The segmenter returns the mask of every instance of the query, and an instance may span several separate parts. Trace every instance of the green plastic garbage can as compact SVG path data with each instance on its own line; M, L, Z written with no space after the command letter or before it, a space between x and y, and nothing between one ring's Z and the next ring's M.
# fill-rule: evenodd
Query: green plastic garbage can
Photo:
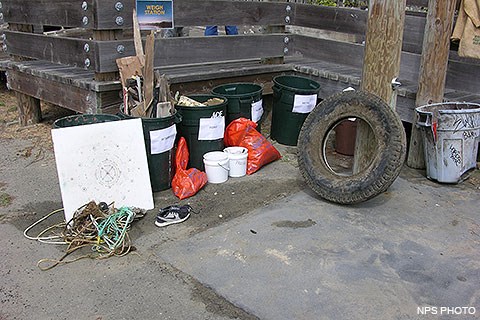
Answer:
M151 184L153 193L171 188L171 184L174 174L174 163L176 148L177 125L181 120L181 116L177 113L171 116L163 118L141 118L145 144ZM167 149L161 140L167 140L171 141L171 139L175 140L172 149ZM120 107L119 116L123 119L131 119L135 117L124 114Z
M272 115L271 132L271 138L282 144L296 146L300 130L306 118L316 105L318 100L318 95L321 85L317 82L308 78L289 75L282 75L274 78Z
M58 119L53 123L53 128L61 128L77 126L89 124L101 123L105 122L121 120L120 116L108 114L81 114L77 115L68 116Z
M212 89L212 94L225 97L228 99L226 118L226 125L230 124L233 120L243 117L258 123L257 130L260 131L260 125L264 109L263 108L263 98L262 100L263 89L260 85L253 83L231 83L218 86Z
M223 102L214 105L202 107L181 106L177 105L175 107L183 119L177 126L179 135L185 138L189 151L189 163L188 168L193 167L198 169L204 171L203 155L211 151L222 151L224 147L225 120L227 108L228 98L222 97ZM189 95L188 97L197 101L203 103L210 99L219 97L211 94L209 95Z

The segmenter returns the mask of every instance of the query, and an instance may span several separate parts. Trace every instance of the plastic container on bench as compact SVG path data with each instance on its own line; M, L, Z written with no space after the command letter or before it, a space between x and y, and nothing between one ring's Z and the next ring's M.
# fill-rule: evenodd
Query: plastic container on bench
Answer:
M238 118L243 117L252 120L258 124L257 131L260 131L260 125L262 116L264 111L263 106L262 94L263 90L262 86L254 83L231 83L218 86L212 89L212 94L222 96L228 99L226 119L226 125L230 124L230 122Z
M426 172L428 178L444 183L457 183L463 180L469 171L475 168L478 150L480 135L480 104L447 102L427 105L416 108L417 124L421 129L425 152Z
M182 120L178 113L164 118L141 118L145 144L151 184L153 193L171 188L171 184L174 174L174 160L176 148L176 124ZM134 117L125 114L120 107L119 117L123 119L130 119Z
M273 96L272 118L271 129L271 138L282 144L294 146L297 145L298 136L301 128L307 116L317 104L320 87L319 83L308 78L289 75L283 75L274 77Z
M202 107L183 106L175 105L176 109L182 117L182 120L177 127L179 135L185 138L190 155L188 168L193 167L198 169L204 171L204 165L203 158L204 154L213 151L223 151L224 146L225 118L228 100L222 96L223 102L214 105ZM204 104L207 100L219 97L214 95L202 95L188 95L188 97Z

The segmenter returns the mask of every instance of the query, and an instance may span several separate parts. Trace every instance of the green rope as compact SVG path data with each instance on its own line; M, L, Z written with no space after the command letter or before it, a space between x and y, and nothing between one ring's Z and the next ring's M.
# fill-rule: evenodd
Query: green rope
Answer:
M110 250L114 251L120 247L123 243L128 227L135 217L135 213L131 209L127 207L121 207L117 212L110 215L103 220L97 225L96 225L98 233L98 242L102 241L107 244Z

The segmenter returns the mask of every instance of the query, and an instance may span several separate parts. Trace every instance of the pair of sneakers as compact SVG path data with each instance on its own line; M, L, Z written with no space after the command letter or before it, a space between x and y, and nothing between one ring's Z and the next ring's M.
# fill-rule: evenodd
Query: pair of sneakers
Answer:
M180 223L186 220L190 217L190 214L193 210L191 206L187 205L181 206L174 205L170 206L161 209L157 215L155 223L156 226L161 227L167 226L173 224Z

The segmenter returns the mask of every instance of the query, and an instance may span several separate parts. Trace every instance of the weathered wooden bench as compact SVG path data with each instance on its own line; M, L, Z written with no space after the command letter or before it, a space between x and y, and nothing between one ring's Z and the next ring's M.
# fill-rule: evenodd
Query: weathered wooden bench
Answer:
M265 88L264 93L269 95L273 77L280 74L295 74L311 77L321 84L320 98L324 98L349 86L359 88L361 79L367 11L359 9L328 7L289 2L233 1L206 1L174 0L175 26L236 25L268 26L268 33L231 36L157 38L155 44L155 67L167 75L174 91L178 90L183 93L206 92L218 84L243 81L261 83ZM41 120L40 99L82 113L101 113L120 102L120 87L115 59L135 54L132 33L132 11L135 5L134 0L92 0L81 2L59 0L2 0L3 17L9 24L5 42L12 59L2 66L8 70L9 87L17 93L21 121L25 124ZM416 95L425 19L425 14L410 14L406 16L400 79L402 86L398 89L397 110L403 121L412 122ZM445 100L480 102L480 61L461 58L452 49L448 67ZM55 36L43 33L47 26L58 26L75 29L63 36ZM295 28L307 28L311 32L291 33ZM426 5L427 0L406 2ZM314 36L319 30L323 31L323 37Z

